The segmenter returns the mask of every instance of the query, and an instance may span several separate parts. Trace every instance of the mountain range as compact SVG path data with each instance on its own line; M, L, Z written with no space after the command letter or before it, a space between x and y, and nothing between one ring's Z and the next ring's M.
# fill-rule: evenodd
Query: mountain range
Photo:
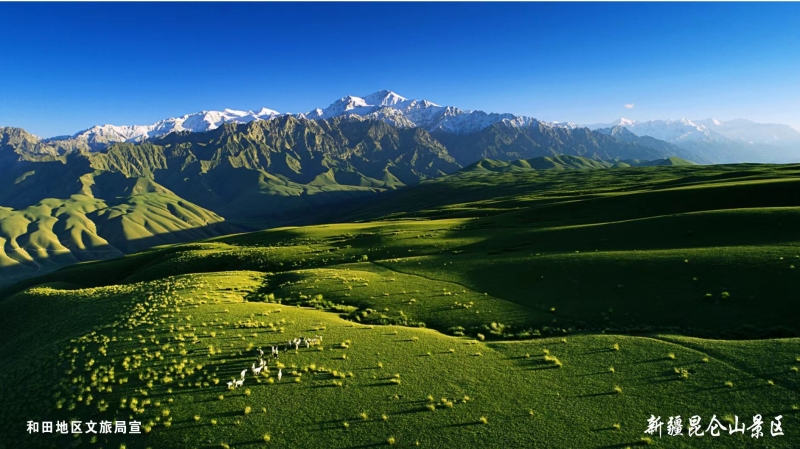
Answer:
M723 121L714 119L692 120L683 119L677 120L660 120L638 121L623 118L611 123L587 125L588 128L601 131L621 127L637 136L646 136L673 144L691 153L695 160L716 163L756 162L777 163L795 162L800 160L800 132L788 125L758 123L742 119Z
M421 128L433 134L464 136L483 132L488 128L527 128L576 130L586 128L609 135L610 131L601 132L621 125L636 137L649 139L637 140L630 136L622 140L667 151L669 156L676 156L702 163L767 162L790 162L800 160L800 132L787 125L757 123L742 119L723 121L714 119L692 120L687 119L638 121L623 118L613 122L580 126L573 123L548 122L525 116L476 110L463 110L453 106L441 106L431 101L408 99L390 90L382 90L362 97L348 96L336 100L327 107L297 114L283 113L268 108L252 111L225 109L221 111L204 111L161 120L149 125L109 125L95 126L68 136L51 137L42 140L61 153L79 150L99 151L114 143L124 142L137 143L159 138L171 133L192 132L204 132L216 129L226 123L242 124L257 121L269 121L289 114L299 119L329 119L340 117L382 121L399 128ZM516 153L526 152L522 149Z
M97 126L70 136L41 139L18 128L0 128L0 283L81 261L112 257L160 244L192 240L251 229L335 220L339 204L352 204L385 191L399 189L462 170L494 171L591 169L651 165L679 165L687 163L713 163L746 157L758 148L764 159L778 158L780 149L790 156L795 137L791 128L742 121L701 123L688 121L636 122L625 120L592 128L566 123L550 123L528 117L472 111L407 99L387 90L363 97L345 97L324 108L301 114L282 114L273 110L204 112L167 119L145 126Z

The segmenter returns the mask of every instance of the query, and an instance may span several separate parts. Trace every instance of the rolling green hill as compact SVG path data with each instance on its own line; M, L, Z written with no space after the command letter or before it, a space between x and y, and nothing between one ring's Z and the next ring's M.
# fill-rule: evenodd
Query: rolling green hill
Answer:
M358 204L379 193L390 191L455 172L461 168L445 146L425 130L397 128L381 121L344 119L312 120L289 116L242 125L228 124L207 133L174 133L158 140L136 144L118 143L96 152L67 141L42 141L20 129L0 128L0 206L7 208L7 224L0 233L6 244L0 269L0 284L78 261L100 259L159 243L174 243L236 230L321 222L346 204ZM612 167L612 163L580 156L558 155L511 162L481 160L466 169L498 172ZM136 215L160 217L151 229L136 231L107 223L104 213L71 212L74 208L97 210L135 204ZM551 146L552 155L583 144L572 130L551 131L543 128L537 136L528 135L528 141ZM194 220L195 225L170 209L164 214L164 201L204 209L198 214L215 218ZM62 229L73 228L54 220L79 220L93 242L90 250ZM47 229L34 257L15 243L19 237ZM614 138L590 133L583 137L606 149L592 155L616 154ZM136 195L156 193L162 195L157 202L140 201ZM57 205L58 213L37 212L43 203ZM223 219L235 226L205 226ZM562 143L548 141L554 131ZM648 151L631 152L641 157L649 155ZM503 159L514 155L506 148ZM134 224L153 219L135 218ZM504 133L502 126L490 132ZM145 228L149 225L137 224L134 228ZM468 157L459 149L460 159ZM634 165L644 164L636 160L628 163Z
M206 238L236 231L237 227L225 224L221 217L173 195L161 193L136 193L119 200L113 201L76 194L66 200L48 199L20 210L0 207L0 285L6 285L23 278L48 272L63 266L83 261L113 258L152 246Z
M491 170L496 161L482 161L473 168L381 195L381 201L362 201L359 207L338 209L336 217L363 221L270 229L157 248L111 260L79 264L0 290L0 381L17 387L0 397L1 431L13 446L133 447L367 446L596 448L653 445L657 447L796 447L800 442L800 329L794 292L800 288L798 165L658 166L586 170ZM144 423L142 436L26 436L20 416L30 419L135 419ZM703 431L714 414L726 427L720 437L645 436L649 416L702 416ZM255 362L255 349L314 334L324 337L321 345L283 352L259 378L248 372L242 389L228 390L225 384ZM768 434L761 440L728 432L726 426L751 419L761 413ZM769 423L780 414L785 436L769 437ZM550 159L573 166L580 160Z
M637 166L686 166L695 164L677 157L671 157L663 159L643 161L635 160L613 161L597 160L579 156L558 155L556 156L546 156L527 159L522 159L509 162L489 159L483 159L460 170L460 172L517 172L529 170L559 170L617 168Z

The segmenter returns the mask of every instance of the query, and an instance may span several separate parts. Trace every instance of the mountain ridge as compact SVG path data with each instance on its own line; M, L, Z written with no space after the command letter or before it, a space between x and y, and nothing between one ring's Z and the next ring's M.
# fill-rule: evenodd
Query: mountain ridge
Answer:
M227 123L240 124L272 120L289 115L302 119L329 120L335 118L345 118L382 121L399 128L421 128L432 133L448 133L460 136L477 133L499 124L520 128L533 126L575 130L585 127L594 131L622 125L638 137L664 141L673 147L651 140L621 139L648 147L656 147L660 152L671 151L672 155L705 163L754 162L788 162L800 159L800 132L787 125L757 123L742 119L723 121L713 119L691 120L686 119L637 121L623 118L611 123L587 125L579 125L569 122L549 122L526 116L477 110L463 110L454 106L443 106L428 100L409 99L389 90L382 90L363 96L350 95L337 99L328 106L297 114L283 113L267 108L245 111L230 109L219 111L208 110L160 120L150 125L97 125L69 136L57 136L40 140L54 149L56 154L78 151L98 151L119 142L138 143L159 139L174 133L212 131Z

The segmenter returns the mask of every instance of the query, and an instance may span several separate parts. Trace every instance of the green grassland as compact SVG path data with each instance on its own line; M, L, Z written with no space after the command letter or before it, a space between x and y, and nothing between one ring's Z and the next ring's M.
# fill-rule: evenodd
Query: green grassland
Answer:
M222 217L168 193L142 192L120 199L103 199L76 193L66 200L49 198L19 210L0 206L0 286L12 283L18 279L54 270L62 266L82 261L112 258L155 245L207 238L235 228L224 224Z
M78 264L0 290L0 381L12 387L0 399L4 435L13 435L11 447L33 446L140 447L257 447L268 443L280 447L368 447L384 445L440 447L621 447L651 444L657 447L797 447L800 443L800 325L796 293L800 288L800 201L799 166L738 165L610 168L605 170L468 170L338 209L330 220L350 222L274 229L152 249L113 260ZM710 438L666 437L641 440L649 415L716 416L720 419L782 416L785 436L756 440L736 434ZM126 438L24 437L25 420L114 418L141 418L151 432ZM317 333L325 344L281 355L284 378L277 383L275 365L258 382L249 374L244 388L228 391L224 384L255 360L255 348Z
M15 385L3 394L2 420L7 447L117 447L124 442L126 447L263 447L266 435L275 447L354 447L387 445L433 447L624 447L648 443L641 439L649 414L719 417L783 414L784 429L796 429L800 396L790 367L796 366L798 340L723 342L667 336L584 335L492 343L447 336L431 330L399 326L370 326L343 320L325 311L246 300L264 283L262 272L224 272L176 277L121 286L66 291L45 285L17 295L4 304L5 312L27 311L14 319L3 313L1 354L3 385ZM22 436L24 419L139 420L145 433L138 436ZM242 388L230 391L224 385L255 361L255 349L299 336L323 336L323 345L283 353L258 379L249 374ZM756 444L746 435L691 440L694 447L794 447L797 437L769 438ZM683 447L686 438L652 438L657 447ZM770 361L753 367L739 361L770 353ZM54 326L32 332L38 322L53 322ZM280 382L276 377L279 365L284 375Z

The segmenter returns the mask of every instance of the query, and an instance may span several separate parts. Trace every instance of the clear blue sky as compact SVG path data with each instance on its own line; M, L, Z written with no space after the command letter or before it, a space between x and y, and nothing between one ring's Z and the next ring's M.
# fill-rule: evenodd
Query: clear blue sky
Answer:
M148 124L160 119L206 109L255 109L265 106L283 112L302 112L325 106L344 95L363 95L386 88L405 96L463 108L530 115L545 120L591 123L611 120L623 116L636 119L677 118L741 118L790 124L800 129L800 4L762 3L734 4L701 3L502 4L404 3L380 4L197 3L141 4L4 4L0 4L0 57L0 126L20 126L42 137L73 133L96 124Z

